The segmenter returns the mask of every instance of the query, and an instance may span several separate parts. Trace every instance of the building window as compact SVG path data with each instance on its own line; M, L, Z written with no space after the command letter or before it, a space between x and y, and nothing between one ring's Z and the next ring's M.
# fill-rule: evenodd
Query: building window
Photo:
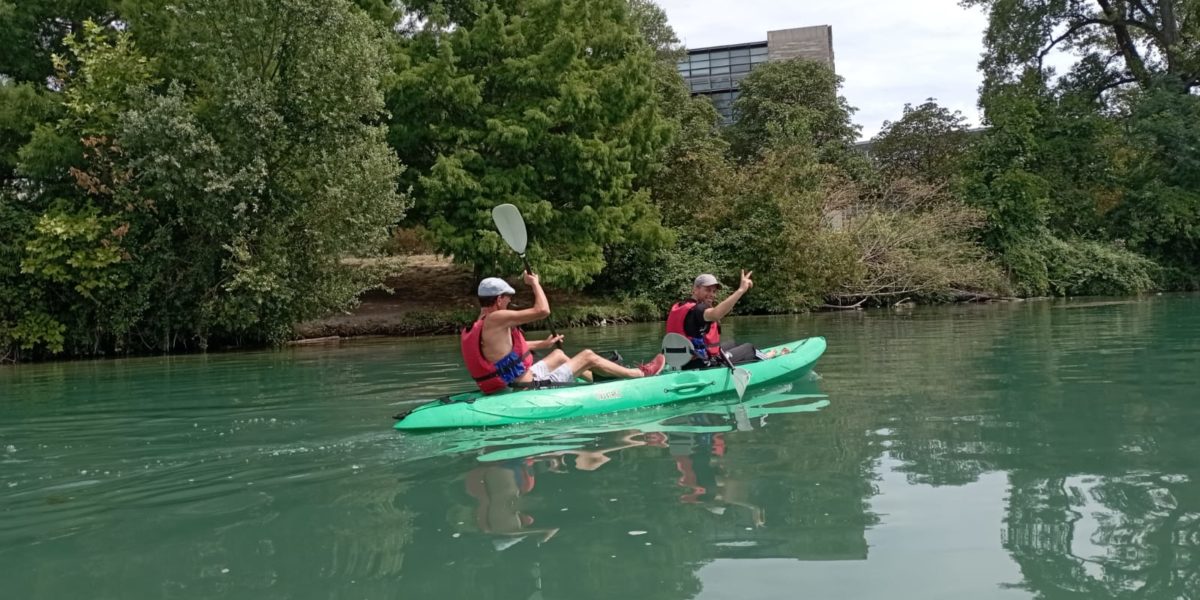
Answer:
M759 65L769 60L769 52L766 43L759 42L755 44L723 49L704 50L688 56L677 64L677 69L686 80L693 95L708 97L721 117L722 123L729 124L735 120L736 112L733 107L740 95L738 88L742 79Z

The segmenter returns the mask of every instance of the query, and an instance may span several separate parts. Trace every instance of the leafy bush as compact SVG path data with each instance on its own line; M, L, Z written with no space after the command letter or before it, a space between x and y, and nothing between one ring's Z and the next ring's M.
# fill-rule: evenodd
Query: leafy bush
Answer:
M1112 244L1085 240L1064 240L1046 232L1010 249L1002 259L1009 268L1016 287L1025 295L1119 295L1134 294L1155 289L1161 270L1155 262L1131 251Z
M605 254L608 266L603 274L589 287L589 291L596 295L627 299L637 298L656 306L663 315L670 305L690 295L693 280L699 273L722 273L728 271L713 245L680 235L678 245L658 252L646 251L638 247L626 246L611 249Z
M387 240L383 245L382 252L390 256L403 256L419 254L432 254L437 251L431 239L431 235L428 230L421 226L413 227L393 227Z

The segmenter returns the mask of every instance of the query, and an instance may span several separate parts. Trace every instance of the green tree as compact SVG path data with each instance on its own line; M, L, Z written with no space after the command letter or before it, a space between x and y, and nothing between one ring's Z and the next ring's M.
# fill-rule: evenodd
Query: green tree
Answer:
M119 152L111 135L117 128L122 107L133 106L153 82L150 63L136 51L127 34L115 34L110 40L107 29L86 20L78 33L63 40L68 54L53 56L59 90L55 97L61 117L55 122L38 124L28 144L20 149L18 174L24 179L23 185L9 193L10 213L23 224L15 236L20 272L10 272L5 285L21 291L25 299L7 307L0 322L40 324L2 342L15 342L27 350L41 345L52 352L83 348L96 349L110 333L127 334L124 325L117 325L130 275L126 235L133 215L143 206L134 207L120 187L128 178L112 159Z
M384 137L382 83L387 68L381 30L345 0L223 1L192 0L146 15L146 22L180 20L168 33L182 44L164 44L150 36L155 60L148 60L131 42L134 23L124 32L93 26L62 60L61 119L38 129L21 152L21 171L34 185L23 202L8 193L0 201L28 223L20 234L22 274L3 283L28 290L36 302L0 313L0 325L35 321L39 314L48 317L47 332L64 331L62 349L78 353L139 348L165 350L219 343L274 341L287 337L294 322L350 305L364 284L362 276L339 264L344 255L363 255L380 244L387 224L403 216L404 203L395 191L400 168ZM49 333L41 342L51 350L59 349ZM168 82L157 77L158 68L172 75ZM28 340L9 333L7 342Z
M686 50L678 38L677 34L671 26L665 11L652 0L629 0L630 19L635 23L643 38L654 50L658 59L668 63L674 68L674 63L686 55Z
M1184 96L1165 89L1153 89L1139 95L1128 122L1129 147L1126 153L1126 167L1128 186L1109 216L1113 233L1134 248L1140 249L1170 268L1168 283L1174 287L1200 288L1200 152L1200 99L1193 95Z
M1063 290L1144 290L1149 274L1157 271L1154 264L1129 253L1141 253L1169 267L1172 286L1195 285L1195 235L1200 195L1189 145L1198 136L1194 108L1200 52L1196 3L1168 0L1153 3L1121 0L1059 0L1048 3L967 0L964 4L989 9L988 43L981 66L985 75L981 104L991 128L971 164L967 195L990 213L984 241L1008 263L1015 278L1032 294ZM1079 56L1060 77L1045 65L1047 55L1064 50Z
M79 34L86 19L105 25L116 19L114 7L120 0L40 0L36 1L0 0L0 80L6 77L18 81L45 84L47 78L54 74L51 58L53 54L61 54L65 51L64 40Z
M732 194L726 208L728 216L707 233L707 240L732 269L749 269L755 272L755 292L739 302L741 309L752 312L782 312L819 306L826 294L857 270L853 263L855 252L850 239L833 230L831 221L830 190L844 179L845 175L838 167L819 163L814 149L798 144L768 148L759 159L739 167L731 187ZM727 279L736 281L735 272L726 272Z
M959 0L966 7L981 7L989 12L989 24L985 36L986 49L981 65L987 84L1018 79L1026 69L1044 70L1046 57L1056 51L1069 52L1081 58L1068 69L1070 77L1096 94L1130 83L1146 90L1169 80L1169 86L1178 92L1185 92L1200 85L1200 6L1192 0L1161 0L1153 2L1137 0Z
M55 108L53 99L35 85L26 82L0 81L0 186L12 184L18 160L17 156L18 150L29 141L37 124L52 120Z
M439 250L482 272L502 265L515 272L517 263L493 229L489 210L499 203L514 203L523 213L531 236L530 256L549 281L568 286L584 285L604 267L603 248L627 240L651 244L665 237L647 190L635 188L635 180L668 141L670 130L654 101L653 50L642 40L625 0L506 0L479 4L477 14L455 22L454 13L432 10L422 29L403 41L397 62L400 74L387 102L392 115L390 140L410 169L403 182L411 188L416 203L410 220L428 225Z
M914 108L911 104L905 104L902 117L896 122L886 121L877 137L872 140L870 153L885 176L891 178L912 177L935 183L949 183L961 173L963 158L966 154L970 140L965 117L958 111L952 111L937 104L931 97L924 103Z
M54 117L54 101L47 96L47 85L55 74L50 56L64 51L64 40L73 38L81 31L83 20L90 19L104 23L116 18L113 0L47 0L35 2L0 1L0 185L10 184L17 163L16 150L29 141L37 124L51 121Z
M829 164L836 164L859 173L865 165L858 152L851 148L861 128L851 122L851 116L856 111L839 92L842 80L828 65L814 61L795 59L766 63L753 71L741 82L741 94L733 105L739 119L729 128L733 154L743 160L748 160L771 146L784 145L801 145L814 148L820 161Z

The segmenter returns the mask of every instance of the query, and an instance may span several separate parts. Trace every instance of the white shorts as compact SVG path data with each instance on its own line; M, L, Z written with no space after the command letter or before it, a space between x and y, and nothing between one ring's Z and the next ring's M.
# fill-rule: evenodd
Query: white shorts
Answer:
M530 369L533 382L541 382L548 381L558 383L570 383L574 381L574 375L568 363L564 363L551 372L545 361L537 361Z

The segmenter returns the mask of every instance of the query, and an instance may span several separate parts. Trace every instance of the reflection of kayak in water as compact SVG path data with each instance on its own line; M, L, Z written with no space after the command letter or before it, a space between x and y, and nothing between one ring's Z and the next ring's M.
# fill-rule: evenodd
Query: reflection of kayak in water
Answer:
M536 423L514 428L494 430L464 430L436 435L449 437L437 445L435 454L446 455L485 450L477 459L482 462L494 462L580 449L597 441L603 435L616 432L707 434L735 431L737 419L733 413L743 411L748 420L762 425L766 416L819 411L830 403L824 394L819 394L815 383L800 381L759 388L748 393L742 402L728 396L704 400L563 422Z
M525 391L505 391L490 395L474 392L461 393L425 404L400 417L395 427L399 429L427 429L495 426L526 422L588 416L704 398L734 391L734 381L730 370L722 367L699 370L672 371L645 378L613 380L600 383ZM750 373L748 390L801 377L809 373L827 346L823 337L813 337L766 349L779 352L788 349L789 353L769 359L739 366Z

